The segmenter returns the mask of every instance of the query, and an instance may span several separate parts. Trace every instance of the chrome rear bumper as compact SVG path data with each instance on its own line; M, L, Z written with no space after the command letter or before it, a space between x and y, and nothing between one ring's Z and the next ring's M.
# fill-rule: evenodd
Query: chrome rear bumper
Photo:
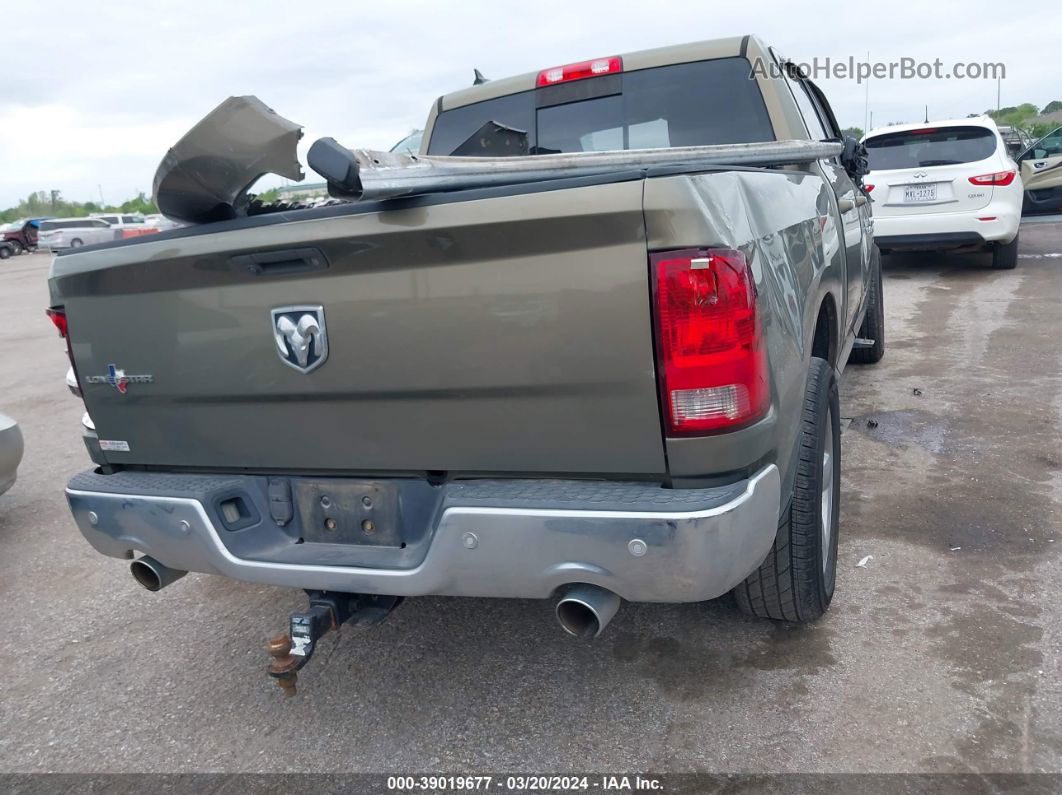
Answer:
M130 550L142 551L174 569L219 574L245 581L309 589L403 596L428 595L546 598L566 584L591 582L632 601L689 602L718 597L743 580L763 560L775 538L780 502L779 472L770 464L747 481L717 489L673 490L637 483L598 483L588 486L577 481L471 481L442 485L420 558L405 566L355 565L291 562L291 550L264 542L269 532L275 533L267 508L261 520L264 526L243 528L241 555L234 554L207 498L175 495L180 478L205 479L199 476L134 473L106 476L87 473L74 479L66 493L76 522L87 540L102 554L128 558ZM208 486L228 494L247 477L208 479ZM316 544L326 556L330 546L347 559L362 552L353 545Z

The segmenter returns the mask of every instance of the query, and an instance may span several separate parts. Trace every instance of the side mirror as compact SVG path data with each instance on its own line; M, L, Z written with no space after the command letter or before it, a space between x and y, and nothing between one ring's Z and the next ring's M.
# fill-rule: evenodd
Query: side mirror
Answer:
M843 138L843 148L840 158L842 166L854 181L861 184L863 177L870 171L866 147L852 136L848 135Z

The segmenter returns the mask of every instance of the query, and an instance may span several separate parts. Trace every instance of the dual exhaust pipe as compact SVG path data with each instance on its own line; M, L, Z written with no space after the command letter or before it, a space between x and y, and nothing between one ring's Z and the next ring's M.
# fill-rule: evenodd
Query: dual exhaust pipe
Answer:
M589 584L575 584L567 589L556 605L556 616L562 628L571 635L578 638L591 639L599 636L618 611L621 601L620 597L607 589ZM170 568L150 556L144 556L132 561L130 568L133 577L145 589L156 592L185 576L187 572Z

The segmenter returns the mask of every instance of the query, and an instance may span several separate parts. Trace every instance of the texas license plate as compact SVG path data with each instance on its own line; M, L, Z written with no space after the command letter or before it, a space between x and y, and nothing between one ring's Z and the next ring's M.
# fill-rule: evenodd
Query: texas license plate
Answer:
M904 203L932 202L937 200L937 185L909 185L904 187Z

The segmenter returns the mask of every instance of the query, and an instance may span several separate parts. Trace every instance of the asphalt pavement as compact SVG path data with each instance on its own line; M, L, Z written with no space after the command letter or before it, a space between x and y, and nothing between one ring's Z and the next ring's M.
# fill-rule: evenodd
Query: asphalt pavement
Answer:
M626 604L598 642L579 642L561 633L546 602L439 598L408 599L387 623L369 631L344 631L325 640L290 700L265 675L264 640L284 628L288 613L305 605L302 593L193 574L155 595L136 586L123 561L98 556L79 535L62 496L66 480L89 464L79 437L80 402L64 387L64 346L44 314L49 257L38 253L0 262L0 410L21 421L27 447L19 481L0 501L0 771L156 772L255 771L481 772L485 771L948 772L1056 772L1062 769L1062 308L1062 222L1040 219L1023 227L1017 270L993 272L985 255L896 255L885 258L886 357L878 366L848 368L842 381L843 487L837 596L826 618L800 629L746 618L727 600L676 606Z

